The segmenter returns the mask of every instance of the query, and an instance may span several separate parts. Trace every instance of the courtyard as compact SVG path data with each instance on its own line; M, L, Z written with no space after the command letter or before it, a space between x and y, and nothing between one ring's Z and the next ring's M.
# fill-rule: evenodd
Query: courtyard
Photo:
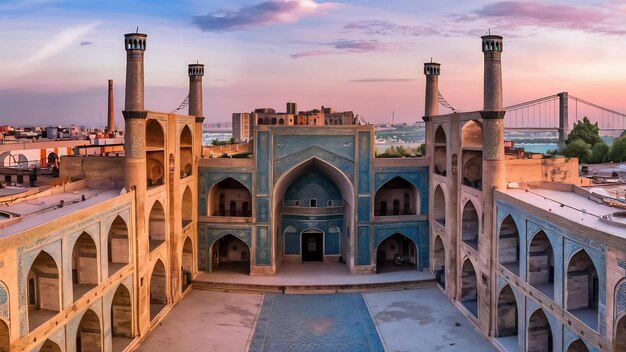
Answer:
M224 292L193 290L179 302L141 344L138 351L383 351L466 351L468 346L472 346L472 351L492 351L496 350L457 309L437 287L428 287L411 290L360 293L295 295Z

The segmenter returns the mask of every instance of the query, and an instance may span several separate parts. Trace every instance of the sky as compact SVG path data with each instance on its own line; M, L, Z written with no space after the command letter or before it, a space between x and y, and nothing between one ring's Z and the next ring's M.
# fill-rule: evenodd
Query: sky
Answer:
M300 110L331 106L340 111L351 110L373 123L390 121L395 111L395 121L411 123L420 120L424 110L424 88L423 63L432 60L441 63L440 91L454 108L463 111L480 110L482 103L482 70L481 36L488 31L504 36L503 70L505 106L565 91L580 98L626 113L624 94L626 72L626 0L514 1L444 0L432 1L400 0L175 0L171 1L133 0L0 0L0 124L78 124L95 127L106 124L107 80L113 78L115 87L116 125L122 126L125 67L123 34L137 30L148 35L145 62L146 110L171 112L184 100L188 90L187 63L205 63L204 92L205 122L229 122L233 113L269 106L283 112L287 101L297 102Z

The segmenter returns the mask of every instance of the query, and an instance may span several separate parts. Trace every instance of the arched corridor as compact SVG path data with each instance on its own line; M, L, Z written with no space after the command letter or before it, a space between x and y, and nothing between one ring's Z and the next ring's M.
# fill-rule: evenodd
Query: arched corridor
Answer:
M166 238L165 213L164 209L162 205L158 200L153 205L149 217L149 226L148 230L149 240L149 246L150 252L165 242Z
M249 274L250 270L250 250L247 244L240 239L230 234L228 234L215 241L213 244L210 251L211 255L211 271L224 271L241 273L245 274Z
M129 237L127 223L118 215L113 222L109 231L107 244L108 260L108 275L111 276L125 265L129 263L130 250L129 245Z
M463 210L462 217L462 229L461 231L462 241L468 245L473 249L478 250L478 244L479 230L480 226L478 214L474 205L472 201L468 201L465 205Z
M39 351L40 352L62 352L62 351L58 344L50 340L46 340L42 345Z
M527 352L553 352L553 338L550 324L545 314L542 309L537 309L531 316L528 323L527 342Z
M182 291L185 291L190 285L192 281L193 265L193 246L190 238L188 236L184 241L181 258L182 262L181 274L182 276Z
M4 320L0 319L0 352L10 352L10 337L9 328L7 324Z
M416 187L406 180L400 177L396 177L386 183L375 193L374 208L374 212L375 216L386 216L413 215L419 213L419 193Z
M192 175L193 149L193 140L191 131L189 127L185 126L182 131L180 136L180 140L179 155L180 178L183 178Z
M516 224L513 218L509 214L503 221L500 227L498 242L498 257L499 263L515 274L519 276L520 250L520 245L519 232Z
M446 263L445 256L446 256L445 249L443 242L438 235L435 239L433 249L433 272L438 283L441 287L445 289L445 267Z
M43 251L38 254L32 265L27 278L29 327L31 331L57 314L60 309L60 289L59 270L55 261L47 252Z
M589 352L589 350L585 343L580 339L578 339L570 344L568 348L567 347L567 352ZM616 350L619 351L621 350Z
M164 152L165 144L165 140L162 126L157 120L149 119L146 125L146 164L147 186L148 188L165 184L164 183L165 171L165 156Z
M460 302L476 317L478 317L478 310L477 303L478 299L477 280L477 275L473 265L469 259L466 259L462 266L461 285L461 293Z
M102 352L102 336L99 317L91 310L89 308L84 314L80 322L76 335L76 352Z
M153 320L162 310L167 304L167 286L166 273L165 268L163 262L159 259L155 264L151 275L150 282L150 319Z
M434 151L433 159L434 161L434 172L439 175L446 176L447 174L447 140L445 132L442 126L439 126L435 132Z
M111 305L111 333L112 337L113 351L122 351L132 341L133 337L132 310L132 302L130 293L126 287L121 283L116 290Z
M542 231L539 231L533 238L530 244L528 254L528 283L550 298L554 298L554 256L551 244L546 234Z
M409 270L417 270L417 254L416 247L413 241L402 234L396 233L387 238L380 243L377 248L376 265L376 273L382 273Z
M446 205L445 196L443 190L439 184L434 191L433 204L433 217L432 215L433 220L444 226L446 222Z
M209 192L208 216L250 217L252 216L252 205L251 207L252 197L250 192L241 182L229 177L214 185Z
M579 250L570 260L567 271L566 296L566 306L567 310L593 329L597 329L598 317L599 283L597 271L593 262L585 250Z
M181 216L182 220L182 227L184 228L193 221L193 201L191 189L188 187L186 187L182 197L181 208L182 212Z
M518 342L518 311L516 298L510 286L506 285L501 290L498 297L497 306L497 337L501 345L512 346L517 346Z
M74 245L72 253L72 271L73 297L74 303L87 292L96 286L99 282L97 248L91 236L84 231L79 237Z

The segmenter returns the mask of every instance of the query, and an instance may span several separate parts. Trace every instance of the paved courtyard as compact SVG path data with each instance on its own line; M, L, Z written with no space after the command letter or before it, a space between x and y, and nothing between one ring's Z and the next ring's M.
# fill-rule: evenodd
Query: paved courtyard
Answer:
M411 290L327 295L295 295L230 293L194 290L173 308L161 323L140 346L140 351L320 351L425 351L469 351L477 352L495 351L494 347L476 331L472 325L436 287Z

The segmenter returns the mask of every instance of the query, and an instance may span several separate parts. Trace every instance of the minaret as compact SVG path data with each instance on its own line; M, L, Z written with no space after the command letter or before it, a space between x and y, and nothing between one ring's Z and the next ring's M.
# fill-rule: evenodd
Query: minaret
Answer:
M115 131L114 118L114 106L113 85L113 80L108 80L108 107L107 132L110 134L114 132Z
M145 147L145 132L147 112L144 109L144 54L146 47L146 34L138 33L129 33L124 36L125 49L127 53L126 75L125 98L125 109L123 113L125 120L125 162L126 166L125 175L125 185L128 190L132 187L138 187L145 190L146 186Z
M478 315L484 317L490 317L490 319L481 318L479 323L484 331L493 336L495 332L495 313L491 308L496 300L496 278L488 273L496 273L497 244L496 217L495 213L494 194L495 189L503 190L506 186L506 182L504 150L504 118L505 112L503 108L501 58L503 47L503 37L495 35L487 35L482 37L482 50L484 54L484 107L481 113L483 128L483 141L482 188L483 222L482 231L479 235L479 262L480 267L478 277L483 277L478 282L479 299L478 304Z
M197 63L188 65L189 87L189 109L188 114L195 117L194 140L194 157L195 161L194 166L194 174L197 174L197 167L199 159L202 155L202 125L204 120L203 107L202 82L204 74L204 65Z
M434 144L434 135L433 124L430 118L431 116L435 116L439 114L438 89L438 80L440 72L440 64L432 61L428 63L424 63L424 75L426 76L425 99L425 113L423 119L425 123L425 142L426 146L425 151L426 157L430 158L430 163L432 163L432 159Z

